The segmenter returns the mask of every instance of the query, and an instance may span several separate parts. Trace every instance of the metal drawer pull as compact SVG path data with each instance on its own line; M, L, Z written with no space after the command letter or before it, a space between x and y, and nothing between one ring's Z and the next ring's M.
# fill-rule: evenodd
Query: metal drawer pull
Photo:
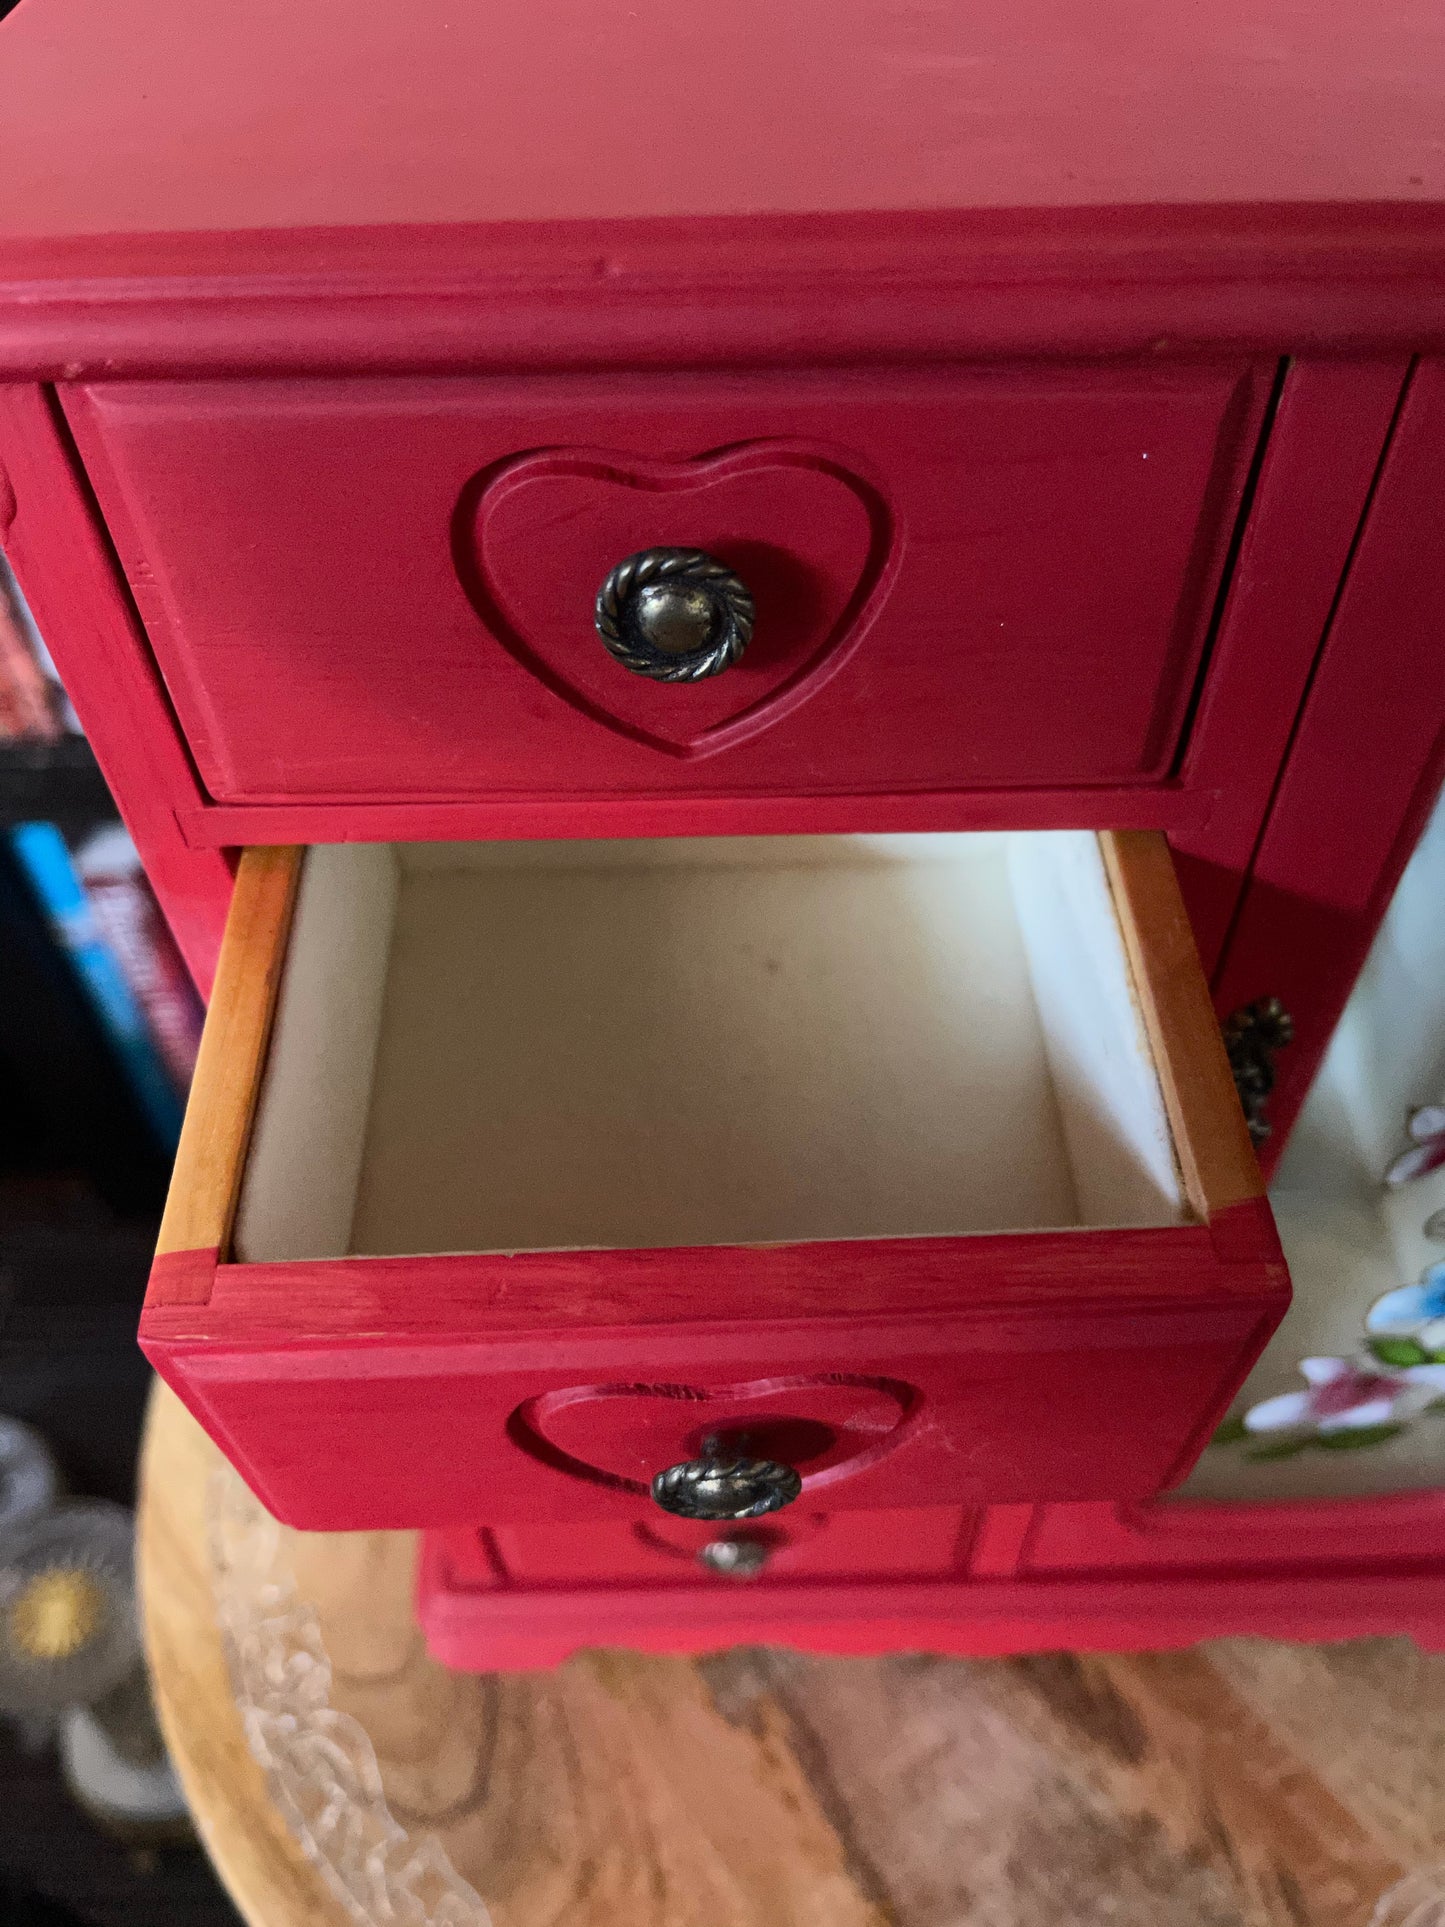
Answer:
M739 660L751 637L756 617L752 595L728 566L701 550L660 546L630 556L612 568L597 594L594 623L603 644L617 661L633 673L664 682L693 682L717 675Z
M771 1513L795 1501L801 1493L801 1479L794 1469L778 1462L730 1454L712 1439L704 1443L703 1456L668 1467L652 1479L651 1496L663 1510L683 1518L707 1520L747 1519Z
M1252 1141L1258 1146L1269 1138L1273 1129L1267 1117L1267 1105L1275 1083L1275 1054L1293 1041L1294 1031L1293 1020L1278 997L1268 997L1235 1010L1222 1025L1225 1047Z
M768 1563L769 1547L759 1540L740 1536L713 1540L701 1547L696 1556L698 1563L711 1573L736 1579L756 1577Z

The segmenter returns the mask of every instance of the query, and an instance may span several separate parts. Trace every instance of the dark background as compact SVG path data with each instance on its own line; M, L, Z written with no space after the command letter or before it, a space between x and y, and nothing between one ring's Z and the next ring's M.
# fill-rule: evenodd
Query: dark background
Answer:
M134 1504L137 1453L150 1375L134 1339L167 1173L167 1160L155 1143L9 852L0 847L0 1411L36 1426L57 1454L68 1492ZM198 1850L137 1854L101 1832L70 1798L51 1749L31 1750L0 1720L0 1927L235 1927L238 1919ZM83 740L71 736L53 744L0 743L0 830L34 817L56 822L69 838L112 817L112 804Z

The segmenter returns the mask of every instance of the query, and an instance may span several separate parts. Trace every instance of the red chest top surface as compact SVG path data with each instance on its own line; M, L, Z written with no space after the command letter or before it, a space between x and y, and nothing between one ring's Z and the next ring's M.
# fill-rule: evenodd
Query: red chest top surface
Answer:
M527 222L908 209L1432 200L1445 195L1445 160L1438 137L1445 20L1430 0L1402 0L1386 9L1340 0L1303 10L1289 0L1141 6L1130 0L988 0L982 5L883 4L881 0L741 0L722 15L705 0L541 0L467 8L446 1L302 7L266 0L221 17L178 0L24 0L0 30L7 84L0 152L0 234L40 236L428 223Z

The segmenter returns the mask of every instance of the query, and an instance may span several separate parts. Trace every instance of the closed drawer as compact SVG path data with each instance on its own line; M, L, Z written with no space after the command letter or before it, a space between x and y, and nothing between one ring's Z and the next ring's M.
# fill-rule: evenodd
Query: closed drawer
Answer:
M1146 1495L1182 1473L1284 1308L1286 1277L1162 837L1053 834L323 848L244 855L141 1337L152 1359L283 1519L324 1529L633 1518L666 1468L742 1457L772 1465L799 1505L839 1510Z
M1272 371L1243 363L1167 367L760 375L103 384L66 391L69 416L206 790L219 802L402 800L672 793L785 796L1157 782L1175 769ZM594 599L615 563L656 546L694 547L719 557L751 591L757 618L746 652L724 672L693 683L657 683L614 660L594 630Z
M483 1531L467 1571L484 1575L488 1564L501 1582L522 1586L575 1586L595 1583L717 1586L837 1578L945 1577L962 1570L974 1515L961 1509L944 1507L820 1513L799 1504L772 1516L732 1525L676 1519L655 1510L650 1517L588 1525L502 1527Z
M488 1671L555 1666L580 1649L622 1645L646 1651L695 1654L747 1642L846 1653L923 1650L990 1650L989 1634L968 1619L971 1591L968 1564L979 1515L945 1507L818 1513L799 1505L789 1512L737 1527L704 1526L660 1516L586 1524L451 1529L422 1536L417 1584L417 1618L433 1657L454 1669Z

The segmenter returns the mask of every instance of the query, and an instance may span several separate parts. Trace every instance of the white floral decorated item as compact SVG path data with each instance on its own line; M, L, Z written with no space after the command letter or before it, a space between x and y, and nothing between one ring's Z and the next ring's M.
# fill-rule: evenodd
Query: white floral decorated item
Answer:
M1270 1195L1293 1282L1295 1300L1215 1439L1177 1496L1183 1500L1307 1500L1445 1488L1445 807L1441 804L1412 858L1271 1184Z

